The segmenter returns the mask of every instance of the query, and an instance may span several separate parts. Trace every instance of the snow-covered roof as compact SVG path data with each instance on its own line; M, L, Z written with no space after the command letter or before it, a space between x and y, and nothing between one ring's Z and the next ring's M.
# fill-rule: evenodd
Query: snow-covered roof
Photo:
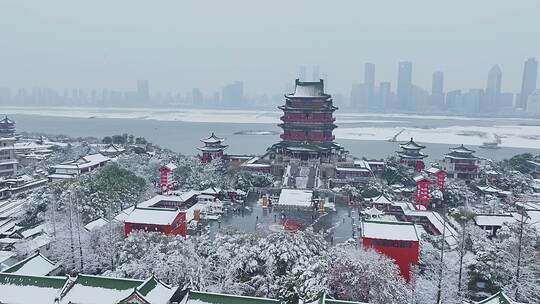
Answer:
M69 161L58 165L52 166L52 168L61 169L81 169L91 167L110 161L110 158L99 153L93 154L84 156L78 159L73 161Z
M171 171L173 171L178 168L177 167L176 165L172 163L169 163L163 166L163 167Z
M453 152L465 154L471 154L475 152L476 151L467 148L462 144L461 146L450 148L449 149Z
M66 288L66 293L60 301L61 304L74 303L96 304L113 303L118 303L130 295L136 287L140 286L144 282L140 280L121 279L98 276L84 275L78 275L71 287Z
M2 271L2 267L1 265L6 261L15 257L16 255L17 254L13 251L4 251L0 250L0 271Z
M195 196L199 195L200 192L195 190L191 190L187 191L172 191L172 196L176 196L180 198L180 200L184 202L189 200Z
M186 195L157 195L147 200L142 202L137 205L139 207L153 207L157 205L161 202L169 202L182 203L186 201L195 195L197 194L193 193L186 193Z
M125 151L125 149L121 147L117 146L113 144L111 144L106 147L102 149L99 150L99 152L104 153L120 153Z
M303 98L328 97L330 96L324 93L324 83L322 79L318 81L309 82L303 81L296 79L295 84L295 89L294 93L285 95L288 97L297 98Z
M163 225L169 225L173 223L173 222L181 211L175 209L163 208L141 208L137 207L131 213L125 220L125 222L132 223L144 224Z
M418 237L415 225L413 223L403 222L394 222L372 221L365 221L361 223L362 227L361 231L362 235L362 238L380 239L387 240L410 241L418 241Z
M177 288L175 288L165 284L153 276L144 281L141 285L137 287L137 291L142 295L147 302L154 304L166 304L170 303L170 301Z
M478 189L483 192L488 193L500 193L502 190L499 189L490 185L486 186L477 186Z
M54 270L58 268L58 266L40 253L36 251L36 253L21 261L11 266L3 271L5 273L10 273L22 275L41 276L46 276Z
M280 196L279 195L278 205L284 205L297 206L308 207L312 206L313 191L309 190L289 189L282 189Z
M412 137L411 137L410 141L402 144L400 144L400 147L404 149L411 150L419 150L425 148L425 146L419 144L414 141Z
M348 172L370 172L372 171L368 168L362 167L343 167L337 166L336 169L337 171Z
M214 187L210 187L202 191L199 192L202 194L217 195L223 191L219 188Z
M504 292L501 291L485 299L478 302L474 302L474 304L520 304L520 303L513 300L504 293Z
M425 171L431 174L436 174L442 171L442 169L435 167L431 167Z
M127 208L123 210L117 215L116 215L114 219L120 222L125 222L125 221L131 213L135 208L134 206Z
M392 204L392 200L391 202L387 197L382 194L381 195L374 199L373 202L373 203L380 204Z
M416 176L412 179L416 182L418 182L424 180L429 180L426 176L422 175L418 175Z
M225 140L224 138L219 138L221 137L216 136L214 132L212 132L212 133L209 137L201 139L200 141L206 143L219 143Z
M98 228L105 226L109 221L101 217L95 220L88 223L83 227L88 231L91 231Z
M184 297L181 302L183 304L239 304L276 303L280 303L278 300L266 298L244 296L225 294L212 293L210 292L192 291L190 290Z
M94 154L88 155L87 155L81 158L84 160L84 161L96 164L106 162L110 160L110 158L99 153Z
M515 219L512 214L478 214L475 218L475 223L479 226L497 226L501 227L504 223L510 223L515 221Z
M0 273L0 303L56 303L55 300L59 295L60 291L65 286L68 279L67 277L56 277L34 276L20 275L16 274Z
M377 209L378 208L372 207L363 211L363 213L372 216L379 216L383 214L384 212Z
M405 205L401 205L403 211L405 215L410 216L419 217L423 217L427 218L430 224L441 234L445 231L445 240L448 245L452 247L456 246L458 242L457 241L458 234L456 230L444 220L440 214L436 212L432 211L421 210L417 210L409 204L405 204L408 206L406 208L402 207Z

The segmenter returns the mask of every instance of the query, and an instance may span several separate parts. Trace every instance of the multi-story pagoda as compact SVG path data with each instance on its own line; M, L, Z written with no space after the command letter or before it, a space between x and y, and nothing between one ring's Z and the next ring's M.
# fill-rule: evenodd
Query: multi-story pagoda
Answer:
M1 121L0 119L0 137L13 137L15 133L15 122L7 117L6 115Z
M477 177L479 173L479 158L474 155L475 151L467 148L463 145L454 148L450 148L450 153L445 154L445 157L443 161L443 166L449 177L462 179L469 180L473 179Z
M228 146L223 144L224 138L218 138L213 132L209 137L199 140L204 143L205 146L197 148L202 151L201 160L202 163L207 163L217 158L222 158L225 150Z
M414 169L419 172L424 168L424 164L423 159L429 155L424 154L421 150L425 148L425 146L417 144L412 137L408 143L400 144L401 151L398 151L397 153L400 159L400 163L401 163Z
M284 113L281 119L282 123L278 125L284 130L280 137L282 141L274 145L269 149L274 156L304 160L314 159L324 161L329 161L340 155L335 152L343 151L342 147L334 142L333 130L337 127L334 123L335 121L333 114L338 108L334 106L331 95L324 93L324 84L322 79L315 82L304 82L296 79L294 93L284 95L286 100L285 105L279 107Z

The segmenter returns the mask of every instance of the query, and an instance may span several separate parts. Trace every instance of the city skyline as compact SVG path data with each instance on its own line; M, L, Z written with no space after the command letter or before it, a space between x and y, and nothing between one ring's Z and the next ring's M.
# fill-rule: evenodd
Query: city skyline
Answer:
M527 97L537 89L537 62L535 58L528 58L524 63L521 90L511 91L503 91L503 72L498 64L494 64L485 75L485 86L448 90L446 86L446 74L439 70L433 72L430 88L418 86L415 81L414 63L409 61L398 62L395 81L376 81L377 65L373 63L365 63L363 70L363 80L351 83L350 92L334 92L334 98L339 106L356 111L370 111L391 110L420 112L425 111L438 111L462 113L513 111L516 107L520 111L526 111ZM9 88L0 86L0 103L6 105L62 105L85 106L140 106L185 104L196 107L249 108L272 107L279 103L285 94L290 92L291 82L287 82L282 91L251 95L247 91L244 80L231 81L222 87L205 90L198 86L184 91L179 90L164 92L154 89L151 81L138 79L134 87L127 90L108 88L94 88L90 90L79 88L66 88L62 89L34 87L26 88ZM321 73L320 65L308 66L303 65L298 67L297 78L303 81L318 81L320 77L324 77L326 89L329 83L325 72ZM527 95L522 99L522 92Z

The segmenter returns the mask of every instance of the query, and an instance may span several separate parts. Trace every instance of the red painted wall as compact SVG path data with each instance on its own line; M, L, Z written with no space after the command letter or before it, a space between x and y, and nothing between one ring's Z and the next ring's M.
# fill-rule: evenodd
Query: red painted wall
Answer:
M400 271L401 276L408 282L410 281L410 270L409 265L418 265L419 247L418 241L396 241L382 240L367 238L362 238L362 243L365 249L372 248L376 251L394 260Z
M180 212L171 225L164 225L142 224L126 222L124 224L124 236L126 237L134 230L142 230L150 232L160 232L167 235L179 235L185 238L187 234L186 216L185 212Z

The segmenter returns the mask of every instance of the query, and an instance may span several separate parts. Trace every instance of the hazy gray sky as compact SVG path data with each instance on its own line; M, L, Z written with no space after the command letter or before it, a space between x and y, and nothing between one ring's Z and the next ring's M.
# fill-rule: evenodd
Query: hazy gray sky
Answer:
M319 65L322 73L328 74L330 90L348 94L352 82L361 82L363 78L363 64L370 61L376 64L376 81L391 81L394 89L397 76L397 61L408 60L413 62L413 82L427 88L431 88L431 75L434 70L445 71L445 89L484 87L489 68L496 63L500 64L503 74L503 90L519 90L524 59L528 57L540 57L540 0L441 0L305 1L283 0L271 1L249 0L144 1L126 0L59 1L51 0L0 0L0 86L21 87L34 86L129 89L137 79L149 79L153 89L185 92L196 86L206 90L216 89L233 80L245 80L247 94L282 91L286 83L294 80L300 65Z

